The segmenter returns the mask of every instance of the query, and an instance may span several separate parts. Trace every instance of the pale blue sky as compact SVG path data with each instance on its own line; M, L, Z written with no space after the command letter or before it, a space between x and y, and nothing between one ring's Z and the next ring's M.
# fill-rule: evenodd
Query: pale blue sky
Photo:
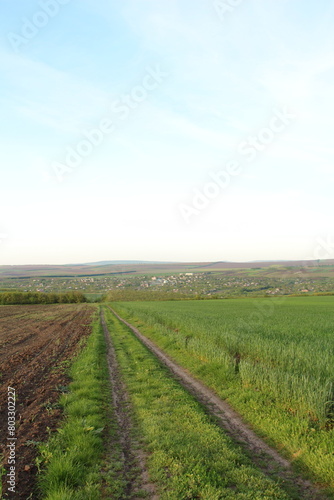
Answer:
M98 0L2 0L0 7L0 61L3 72L0 97L2 111L0 160L2 167L2 185L0 231L0 264L50 264L115 259L206 261L213 260L305 259L314 257L318 239L332 236L333 193L334 63L334 1L307 2L300 0L254 0L237 1L169 0L125 0L121 2ZM201 194L212 180L212 173L225 171L229 161L237 161L241 170L222 187L216 188L215 196L198 206L198 189ZM101 144L91 145L87 155L79 154L78 166L69 172L68 151L83 151L80 146L106 119L113 127L110 133L102 134ZM254 158L244 153L254 137L261 140L251 147ZM277 113L292 117L277 121ZM59 163L67 170L60 175Z

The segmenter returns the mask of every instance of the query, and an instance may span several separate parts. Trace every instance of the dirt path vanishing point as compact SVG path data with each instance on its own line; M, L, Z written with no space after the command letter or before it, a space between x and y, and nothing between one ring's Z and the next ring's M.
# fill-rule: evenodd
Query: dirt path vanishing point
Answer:
M293 486L298 492L298 498L308 500L324 500L329 498L321 492L309 481L304 479L296 474L293 470L291 463L280 455L277 451L269 446L250 429L243 421L239 414L234 411L227 402L218 397L214 392L192 376L183 368L170 359L166 354L136 328L117 314L110 306L109 308L118 319L129 328L142 343L165 365L181 384L185 388L212 414L217 418L220 426L226 431L228 435L244 449L251 458L254 464L267 475L271 477L279 477L284 480L285 484Z
M114 412L116 417L119 431L119 440L121 448L122 462L122 469L120 473L123 477L126 483L125 492L126 498L135 500L144 497L135 495L140 490L144 490L147 494L146 498L153 500L158 500L159 496L156 494L155 487L150 481L148 472L146 468L146 457L145 452L136 446L132 434L132 424L130 412L130 402L125 385L122 380L117 361L115 350L104 316L102 309L100 315L107 348L107 359L109 375L112 389L112 399ZM139 480L135 481L139 474L135 470L140 469Z

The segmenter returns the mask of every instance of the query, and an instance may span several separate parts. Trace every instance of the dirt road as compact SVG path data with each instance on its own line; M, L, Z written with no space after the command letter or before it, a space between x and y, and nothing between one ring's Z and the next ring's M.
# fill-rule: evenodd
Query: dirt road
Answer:
M143 497L135 494L140 490L146 492L146 498L153 500L158 500L159 496L156 493L155 486L150 482L148 472L146 468L145 452L138 447L138 443L135 442L132 430L133 426L131 415L131 406L125 385L122 380L121 374L118 365L115 351L110 334L104 316L103 311L101 311L101 322L104 332L107 349L107 358L110 383L112 390L112 400L114 413L116 417L118 426L118 440L120 444L122 459L122 467L119 473L126 485L125 490L126 497L135 500ZM138 468L140 472L138 475Z

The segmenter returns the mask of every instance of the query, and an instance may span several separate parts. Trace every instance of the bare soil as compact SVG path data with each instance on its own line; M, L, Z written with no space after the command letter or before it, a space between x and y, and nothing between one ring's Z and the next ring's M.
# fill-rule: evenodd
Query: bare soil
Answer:
M243 421L240 415L225 401L218 397L216 393L206 386L200 381L196 379L186 370L176 363L170 358L158 347L150 340L141 333L138 329L122 318L111 308L109 308L118 319L129 328L136 336L170 371L177 380L206 408L208 412L216 417L218 423L227 433L230 437L242 447L251 458L255 465L259 468L267 475L271 477L279 477L286 485L290 485L296 491L299 499L316 500L324 500L328 498L324 493L320 491L309 481L297 475L289 461L283 457L254 433Z
M7 490L6 478L3 479L3 498L28 499L36 499L40 498L36 485L38 471L35 460L37 455L36 443L46 441L51 433L58 428L62 413L57 403L61 392L70 381L65 372L69 363L78 352L80 347L80 340L84 339L90 334L93 308L87 305L50 305L4 306L0 307L0 360L1 364L0 393L1 418L0 423L0 438L2 462L7 472L9 467L7 463L8 455L7 390L9 386L15 388L16 396L16 492L12 493Z

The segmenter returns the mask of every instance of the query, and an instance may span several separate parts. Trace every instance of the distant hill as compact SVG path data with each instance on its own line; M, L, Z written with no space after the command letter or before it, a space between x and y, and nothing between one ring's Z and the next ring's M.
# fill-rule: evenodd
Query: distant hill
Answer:
M296 268L295 271L307 267L334 266L334 259L330 260L318 261L313 260L305 261L270 261L248 262L195 262L181 263L173 262L117 261L101 261L93 263L83 264L61 265L32 265L10 266L0 266L0 278L10 278L49 277L95 276L118 274L151 274L166 273L197 272L214 272L250 269L267 269L268 271L275 266L285 272L291 272L291 268Z
M142 264L170 264L171 262L150 261L130 260L113 260L109 261L101 261L82 264L78 265L92 266L96 266L115 265L121 265Z

